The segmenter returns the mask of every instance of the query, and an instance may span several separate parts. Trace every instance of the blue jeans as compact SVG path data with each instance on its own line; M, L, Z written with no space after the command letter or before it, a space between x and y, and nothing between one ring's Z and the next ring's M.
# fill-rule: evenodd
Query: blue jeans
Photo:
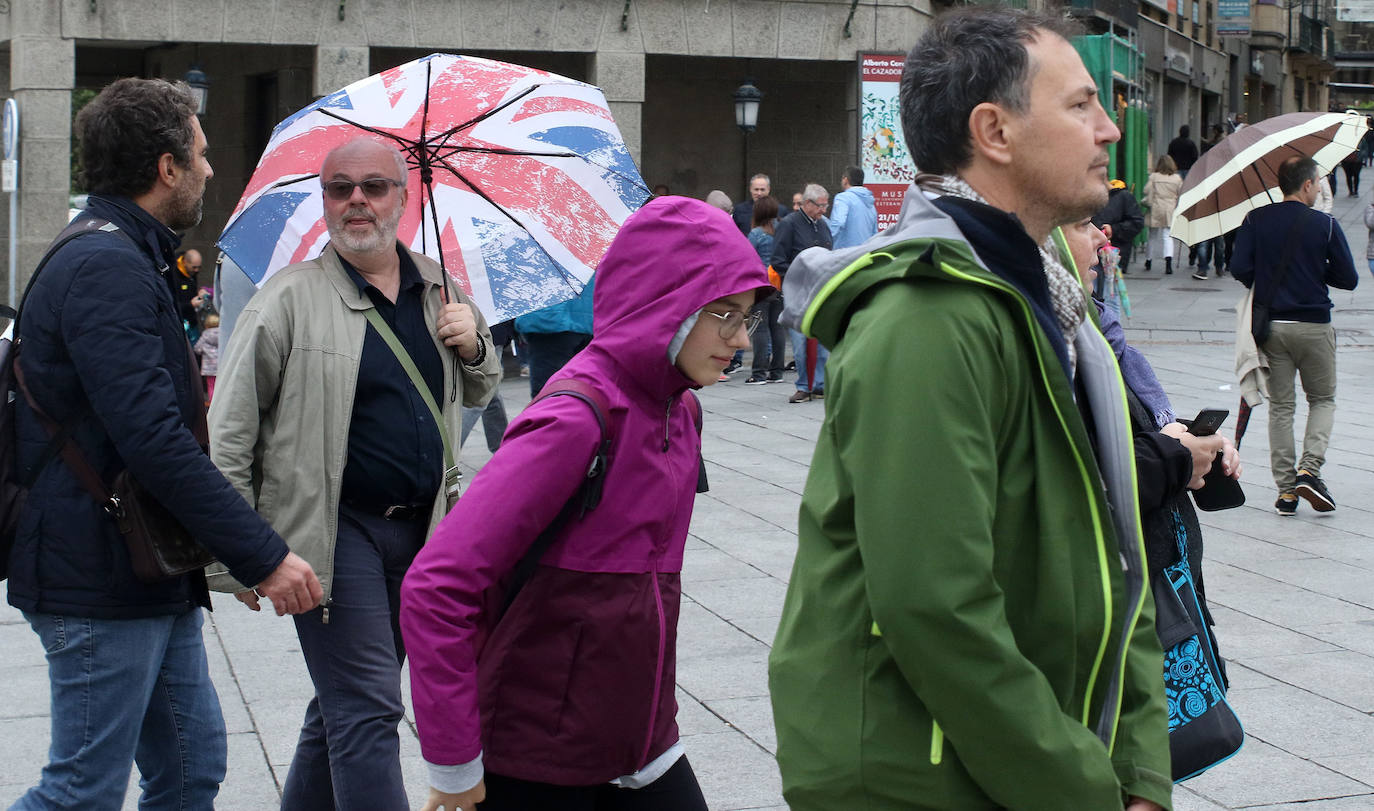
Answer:
M283 787L282 811L389 811L409 808L401 771L398 728L404 713L401 694L401 667L405 654L399 623L400 586L405 573L425 539L429 513L411 521L392 521L344 506L340 509L334 557L334 574L327 624L321 608L294 617L301 648L316 692L307 707L298 744Z
M781 295L775 294L751 307L751 312L759 312L764 319L751 337L751 347L753 354L751 376L758 378L766 378L771 374L780 379L784 368L783 340L786 329L777 321L782 311Z
M807 379L806 358L806 346L807 340L804 334L795 330L789 330L797 372L796 388L800 391L823 391L825 382L824 366L829 354L827 349L823 345L817 344L817 352L814 384L810 384Z
M140 809L210 809L227 771L226 731L216 690L210 680L202 635L203 613L196 607L180 615L130 619L100 619L24 612L45 648L51 687L51 740L48 765L43 768L40 782L11 806L11 810L50 809L121 809L126 793L131 767L136 761L141 777Z
M1212 239L1205 240L1197 244L1196 248L1199 272L1206 273L1210 268L1214 257L1216 258L1218 270L1224 267L1224 246L1222 237L1217 237Z

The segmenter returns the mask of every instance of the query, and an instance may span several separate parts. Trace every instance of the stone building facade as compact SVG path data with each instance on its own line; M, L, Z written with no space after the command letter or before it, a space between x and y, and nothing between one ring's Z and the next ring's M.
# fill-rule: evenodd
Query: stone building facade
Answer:
M373 73L433 52L469 53L541 68L601 86L646 182L697 198L718 187L737 200L754 171L772 175L775 196L784 202L808 180L833 188L844 166L856 160L857 53L867 51L905 53L948 0L0 0L0 86L20 103L19 270L23 279L68 214L73 89L96 89L121 76L181 78L195 64L210 78L208 109L203 119L216 176L207 193L204 221L184 241L214 257L213 243L242 192L274 124L316 98ZM1221 36L1220 0L1010 0L1011 5L1064 7L1098 32L1115 33L1141 54L1144 71L1119 89L1149 113L1149 152L1156 156L1185 123L1197 138L1208 125L1244 111L1252 122L1277 113L1327 108L1327 81L1334 66L1327 9L1317 0L1251 0L1248 36ZM757 131L746 138L734 125L732 92L747 79L764 92ZM0 195L0 234L7 222L8 195Z
M241 193L274 124L314 99L358 79L431 52L450 52L491 57L550 70L601 86L647 184L668 184L674 193L700 197L716 187L739 199L749 173L769 172L779 199L811 179L832 188L846 164L855 161L856 54L861 51L906 51L934 13L926 0L410 0L0 0L0 45L9 55L0 62L0 83L20 106L19 277L26 276L67 217L72 90L96 89L121 76L181 78L194 63L210 78L208 110L202 119L216 176L208 188L204 222L186 235L185 244L209 252ZM744 166L744 135L735 127L732 93L750 77L764 93L757 131L748 138L750 165Z

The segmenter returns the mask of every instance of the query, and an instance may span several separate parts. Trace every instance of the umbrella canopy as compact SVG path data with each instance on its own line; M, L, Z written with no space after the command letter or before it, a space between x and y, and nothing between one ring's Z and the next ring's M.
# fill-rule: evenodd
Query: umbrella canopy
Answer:
M399 241L440 261L447 272L473 299L491 324L577 296L626 218L650 197L598 88L546 72L480 58L434 54L361 80L306 107L278 125L218 243L252 283L259 286L279 268L317 256L329 239L324 221L319 170L328 151L357 137L368 137L397 147L407 159L409 198L398 229Z
M1182 188L1169 234L1190 245L1221 235L1239 226L1249 210L1283 200L1277 177L1278 168L1288 158L1296 156L1310 157L1318 163L1323 174L1327 174L1356 149L1368 126L1364 116L1352 113L1292 113L1274 117L1240 129L1211 148L1193 165Z

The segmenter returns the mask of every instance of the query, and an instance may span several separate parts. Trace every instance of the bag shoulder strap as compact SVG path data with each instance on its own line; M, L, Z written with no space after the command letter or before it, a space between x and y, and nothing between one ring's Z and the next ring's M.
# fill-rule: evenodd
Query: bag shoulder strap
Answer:
M394 332L374 306L363 310L364 316L391 350L406 372L409 378L429 410L438 428L443 446L446 485L450 476L456 474L456 466L448 431L441 411L419 369Z
M52 242L29 278L19 302L14 303L15 334L16 340L18 336L18 322L19 314L22 310L22 303L27 297L37 279L44 268L60 249L73 240L91 233L102 232L115 234L132 244L133 240L116 225L104 219L92 216L76 219L65 227Z
M1266 306L1270 305L1286 278L1298 240L1300 226L1307 221L1313 210L1309 208L1303 214L1296 218L1286 235L1284 250L1280 262L1278 274L1273 285L1268 292L1267 299L1260 303Z
M30 477L35 481L54 453L60 454L86 490L112 514L119 509L119 504L70 436L74 425L58 423L40 407L27 386L20 361L21 342L19 332L20 315L25 301L42 271L61 248L70 242L85 235L100 232L115 234L131 244L133 240L116 225L102 218L92 216L79 218L68 224L55 238L30 276L20 300L14 307L0 305L0 315L10 318L13 324L12 350L6 360L11 366L16 387L49 435L49 443Z
M112 493L68 433L61 445L59 454L86 491L109 513L118 519L122 516L122 507L117 496ZM22 366L15 361L13 369L17 387L49 435L54 440L65 433L61 426L42 409L33 397L26 383Z

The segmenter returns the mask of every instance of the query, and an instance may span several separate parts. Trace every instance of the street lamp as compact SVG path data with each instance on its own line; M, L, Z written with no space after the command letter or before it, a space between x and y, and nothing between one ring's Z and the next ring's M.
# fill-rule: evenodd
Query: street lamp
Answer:
M740 130L746 134L754 131L757 125L758 111L763 94L758 88L754 86L751 79L746 79L744 83L736 89L733 96L735 104L735 121Z
M735 120L737 127L741 130L743 139L743 162L742 166L744 185L747 189L749 181L748 137L756 129L760 102L764 94L753 84L752 79L747 79L735 91L733 97L735 104Z
M196 100L197 114L202 116L206 113L207 107L208 91L210 83L208 77L201 69L198 63L191 66L182 79L189 87Z

